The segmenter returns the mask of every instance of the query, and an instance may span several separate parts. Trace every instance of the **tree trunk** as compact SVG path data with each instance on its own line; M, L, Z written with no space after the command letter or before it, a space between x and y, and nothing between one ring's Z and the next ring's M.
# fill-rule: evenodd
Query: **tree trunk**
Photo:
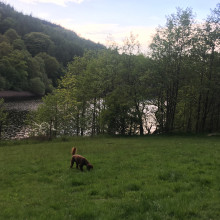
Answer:
M79 120L80 118L79 112L77 112L76 119L76 135L79 136L80 130Z
M92 116L93 114L92 123L92 136L95 135L96 131L96 97L94 98L93 107L93 113Z
M196 127L196 133L200 132L199 131L199 129L200 125L199 127L200 121L201 107L201 91L199 95L198 105L197 112Z

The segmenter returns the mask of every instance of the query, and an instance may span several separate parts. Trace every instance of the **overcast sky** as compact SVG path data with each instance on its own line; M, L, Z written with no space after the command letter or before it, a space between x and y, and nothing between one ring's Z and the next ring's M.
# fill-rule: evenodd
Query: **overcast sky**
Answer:
M219 1L220 0L0 0L11 5L18 11L36 17L58 24L66 28L74 31L79 35L87 39L104 44L106 44L108 38L113 38L118 43L122 42L124 38L129 36L131 32L135 35L138 35L138 40L144 47L149 44L156 27L165 25L166 21L166 16L176 12L176 8L179 7L184 9L188 7L192 8L196 16L196 19L202 22L210 13L210 9L214 9Z

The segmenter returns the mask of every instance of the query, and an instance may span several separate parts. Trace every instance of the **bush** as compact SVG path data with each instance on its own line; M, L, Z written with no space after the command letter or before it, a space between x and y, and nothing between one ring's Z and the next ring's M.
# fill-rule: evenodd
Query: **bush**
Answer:
M37 78L34 78L30 80L30 87L32 88L30 88L32 92L38 95L44 95L45 93L45 86L44 84L39 77L35 77Z

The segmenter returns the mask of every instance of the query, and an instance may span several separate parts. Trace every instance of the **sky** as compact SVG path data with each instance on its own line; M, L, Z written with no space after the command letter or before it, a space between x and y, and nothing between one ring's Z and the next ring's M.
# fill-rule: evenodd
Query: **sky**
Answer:
M131 32L135 36L136 36L143 49L149 45L157 27L166 25L166 17L176 12L177 7L184 9L188 7L192 8L194 14L199 22L203 22L212 11L209 9L214 9L219 1L220 0L0 0L5 3L9 4L14 7L14 9L25 14L52 22L75 32L83 38L107 45L109 40L113 40L120 45L125 38L129 37Z

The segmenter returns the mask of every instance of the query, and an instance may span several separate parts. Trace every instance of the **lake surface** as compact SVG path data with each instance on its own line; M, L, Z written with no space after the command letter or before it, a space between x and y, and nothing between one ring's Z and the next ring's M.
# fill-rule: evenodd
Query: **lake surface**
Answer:
M36 99L38 98L33 99L29 98L24 100L21 99L5 101L4 106L8 115L7 119L7 123L4 129L3 138L4 139L20 139L29 137L29 131L25 123L27 118L28 113L31 111L37 110L38 106L43 102L40 98Z

